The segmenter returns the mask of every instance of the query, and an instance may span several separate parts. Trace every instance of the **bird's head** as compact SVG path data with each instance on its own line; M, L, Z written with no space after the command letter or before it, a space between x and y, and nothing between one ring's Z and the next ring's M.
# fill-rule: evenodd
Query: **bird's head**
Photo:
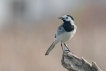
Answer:
M61 19L65 22L70 22L74 21L74 18L72 16L68 15L64 15L64 16L58 18Z

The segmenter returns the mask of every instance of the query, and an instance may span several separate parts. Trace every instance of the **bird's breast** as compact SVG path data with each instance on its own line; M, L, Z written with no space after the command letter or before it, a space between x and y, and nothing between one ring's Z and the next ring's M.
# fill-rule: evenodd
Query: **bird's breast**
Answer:
M67 24L63 24L63 26L66 32L70 32L74 30L74 25L72 25L69 23Z
M69 32L65 32L63 36L62 35L63 39L62 37L62 42L66 42L72 38L74 36L75 32L76 31L73 31Z

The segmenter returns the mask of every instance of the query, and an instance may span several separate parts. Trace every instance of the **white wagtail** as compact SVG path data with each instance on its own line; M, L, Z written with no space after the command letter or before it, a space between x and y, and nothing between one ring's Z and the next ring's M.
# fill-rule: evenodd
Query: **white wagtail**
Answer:
M58 42L61 42L61 47L63 42L65 46L65 42L66 42L71 38L73 37L76 32L77 27L76 26L74 23L74 18L72 16L68 15L64 15L64 16L58 18L63 20L63 24L59 26L55 35L55 37L54 41L45 54L46 55L50 54L49 53L55 46Z

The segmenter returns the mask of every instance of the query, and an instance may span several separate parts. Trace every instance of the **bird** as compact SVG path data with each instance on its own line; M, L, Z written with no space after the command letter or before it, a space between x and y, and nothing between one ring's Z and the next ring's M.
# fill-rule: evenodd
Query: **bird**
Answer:
M57 30L55 34L55 36L54 40L52 44L48 49L45 54L45 55L49 55L50 51L54 48L57 43L61 42L61 46L62 46L63 42L65 46L65 42L66 42L73 37L76 32L77 28L74 22L74 18L72 16L68 15L64 15L61 17L58 18L61 19L63 22L64 23L60 25Z

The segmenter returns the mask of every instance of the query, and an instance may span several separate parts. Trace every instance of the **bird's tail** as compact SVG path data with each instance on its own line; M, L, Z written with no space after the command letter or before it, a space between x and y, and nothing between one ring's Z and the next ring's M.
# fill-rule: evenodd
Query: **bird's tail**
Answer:
M55 46L54 41L52 44L46 52L45 55L48 55L50 52Z

